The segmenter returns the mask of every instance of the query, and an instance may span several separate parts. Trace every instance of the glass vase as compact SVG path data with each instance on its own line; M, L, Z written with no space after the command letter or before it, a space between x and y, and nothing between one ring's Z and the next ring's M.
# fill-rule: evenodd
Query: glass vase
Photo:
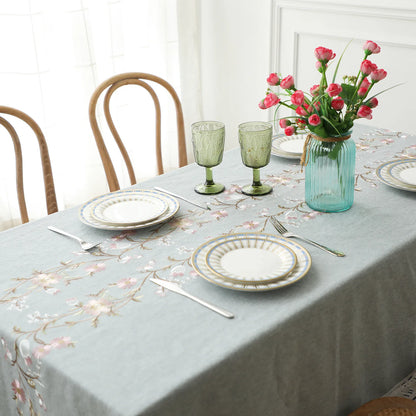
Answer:
M355 144L352 138L344 139L342 138L351 135L350 131L344 136L332 139L335 141L325 141L330 139L311 138L308 146L308 150L306 154L305 185L305 200L308 206L314 210L324 212L339 212L347 210L352 206L354 198L355 172L355 157L356 149Z

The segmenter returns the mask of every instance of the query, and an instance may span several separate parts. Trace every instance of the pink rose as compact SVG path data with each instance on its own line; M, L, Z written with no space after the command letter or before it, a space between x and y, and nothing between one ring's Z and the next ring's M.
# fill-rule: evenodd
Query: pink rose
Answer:
M296 122L299 126L306 125L306 120L298 118L297 120L296 118Z
M299 90L296 90L291 97L291 102L294 104L299 106L303 104L304 102L304 95L303 91Z
M361 82L360 86L364 88L367 88L371 85L370 80L369 82L367 78L363 78L362 82Z
M371 120L372 118L372 112L371 108L365 105L361 105L357 113L357 116L360 118L365 118Z
M377 82L386 78L387 74L387 72L383 69L376 69L371 72L371 79L375 82Z
M271 73L267 79L267 83L272 86L276 86L279 85L279 78L277 74L275 73Z
M325 64L330 60L334 58L335 58L336 54L330 49L323 47L317 47L315 50L315 56L317 60Z
M377 107L378 103L378 101L376 97L374 97L370 99L367 103L367 104L370 108L374 108Z
M317 114L312 114L308 119L308 123L312 126L317 126L321 123L321 119L320 118Z
M280 101L280 99L274 93L270 93L264 98L263 103L265 107L265 108L269 108L279 103Z
M289 89L293 87L294 85L294 80L293 76L290 75L281 80L280 85L283 89Z
M286 136L292 136L295 132L295 128L293 126L289 126L284 129L284 132Z
M342 109L344 105L344 100L340 97L335 97L337 98L333 98L331 102L331 107L338 111Z
M291 123L289 120L283 118L279 120L279 126L283 129L284 129L292 124Z
M359 97L363 97L367 94L368 88L362 87L360 87L357 92L357 93Z
M370 74L375 70L377 69L377 65L368 60L363 60L360 67L360 71L366 76Z
M259 108L262 109L266 109L266 107L264 103L264 100L261 100L258 105Z
M313 86L310 89L310 94L315 97L319 95L319 91L320 85L317 84Z
M295 111L296 113L297 114L301 116L307 116L308 114L308 113L302 106L298 106Z
M364 43L363 48L365 52L366 55L376 54L380 52L381 50L380 46L379 46L374 42L369 40Z
M329 84L326 90L325 90L328 94L330 97L334 97L340 94L342 90L342 87L338 84L334 83L330 83L332 84Z

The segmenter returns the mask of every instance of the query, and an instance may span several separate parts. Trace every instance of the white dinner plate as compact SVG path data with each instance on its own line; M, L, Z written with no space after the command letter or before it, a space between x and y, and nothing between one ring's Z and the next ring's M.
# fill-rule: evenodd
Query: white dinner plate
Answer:
M288 136L282 135L276 136L272 141L272 149L271 154L281 157L293 159L300 159L302 155L303 151L304 144L306 139L307 134L300 134L296 135Z
M296 256L293 250L284 244L274 240L270 240L267 236L259 235L243 238L231 236L227 239L220 238L220 241L208 250L206 257L206 263L209 269L214 273L225 279L229 279L241 283L249 283L256 284L273 282L289 274L295 268L297 261Z
M171 196L155 190L137 189L133 189L131 190L117 191L110 194L102 195L87 202L80 208L79 215L80 220L85 224L95 228L107 230L131 230L144 228L165 222L172 218L177 212L179 208L179 203L177 199ZM143 223L130 225L114 224L110 224L104 223L95 218L92 212L96 204L107 199L109 195L123 198L137 194L135 195L142 195L146 194L159 196L167 202L168 206L167 210L160 216L152 220Z
M393 168L397 165L408 162L414 162L416 159L401 159L403 160L398 160L386 162L379 166L376 170L376 174L380 181L385 184L392 187L403 190L411 191L412 192L416 192L416 186L406 183L401 180L397 179L390 173Z
M197 273L206 280L214 284L227 288L241 291L256 292L275 290L294 283L306 275L311 266L311 257L307 250L302 246L296 242L280 236L262 233L254 233L243 233L231 234L210 240L204 243L195 250L191 258L192 265ZM295 267L290 273L278 280L273 282L256 284L250 283L241 283L226 279L212 272L208 267L206 261L207 252L216 245L223 239L225 241L231 237L243 239L253 237L266 236L271 241L276 241L286 245L293 250L297 258L297 262Z
M407 160L402 160L392 165L391 166L388 171L391 176L397 180L406 184L407 185L416 186L416 160L412 160L406 159Z
M107 198L104 198L95 203L91 208L91 214L93 218L103 223L113 225L131 225L145 223L155 219L162 215L168 208L168 200L164 197L146 192L115 195L109 194Z

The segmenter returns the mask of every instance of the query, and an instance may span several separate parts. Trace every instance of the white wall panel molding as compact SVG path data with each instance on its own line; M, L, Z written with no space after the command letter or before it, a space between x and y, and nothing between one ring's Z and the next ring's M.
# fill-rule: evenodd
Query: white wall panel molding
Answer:
M378 85L377 91L402 82L406 83L405 87L393 89L380 97L381 106L374 113L374 118L370 123L382 127L415 132L410 111L413 106L412 98L416 93L416 81L412 72L416 65L416 1L396 0L393 5L389 2L382 0L368 0L364 3L357 0L344 1L338 0L327 1L293 0L271 0L271 15L270 72L278 72L283 76L290 74L294 75L297 86L303 90L319 82L320 76L314 68L315 60L313 53L314 47L323 46L331 48L340 56L345 46L352 41L341 64L339 75L355 75L360 61L363 56L362 45L365 40L370 39L380 44L382 48L381 54L370 57L380 67L386 69L389 75L383 83Z

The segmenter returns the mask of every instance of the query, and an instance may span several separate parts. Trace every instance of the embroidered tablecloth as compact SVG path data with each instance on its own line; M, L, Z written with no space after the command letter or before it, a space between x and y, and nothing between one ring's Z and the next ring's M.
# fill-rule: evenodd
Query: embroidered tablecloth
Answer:
M226 185L225 193L207 197L196 194L192 189L204 176L203 168L193 164L140 184L137 188L151 188L158 185L198 201L211 203L212 211L206 211L181 201L181 208L171 221L148 229L127 232L98 230L80 223L77 208L54 214L40 220L0 233L0 415L6 415L199 415L286 415L344 415L366 401L382 395L415 367L416 293L416 193L393 189L378 181L374 169L385 161L416 156L416 136L356 125L353 136L357 147L355 203L351 209L343 213L325 214L312 211L304 203L304 175L297 161L272 156L270 164L261 170L261 178L274 188L270 195L254 198L243 195L239 189L251 180L251 170L242 165L238 148L225 153L223 163L214 169L214 179ZM276 291L253 293L234 291L210 284L195 273L190 263L192 252L202 243L221 234L245 231L276 233L269 221L270 215L277 215L288 228L347 254L346 258L337 258L304 243L312 258L312 266L307 276L294 284ZM147 279L153 276L174 281L193 294L233 312L236 319L228 320L185 298L163 290ZM48 231L46 225L54 225L93 241L102 241L100 249L91 253L79 251L76 242Z

